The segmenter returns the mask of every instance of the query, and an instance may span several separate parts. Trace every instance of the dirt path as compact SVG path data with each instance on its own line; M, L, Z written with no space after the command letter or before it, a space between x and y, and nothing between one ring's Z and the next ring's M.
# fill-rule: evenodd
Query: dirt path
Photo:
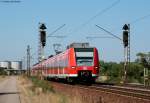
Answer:
M13 76L11 77L6 79L1 82L0 83L0 103L20 103L19 90L18 92L17 85L17 77Z

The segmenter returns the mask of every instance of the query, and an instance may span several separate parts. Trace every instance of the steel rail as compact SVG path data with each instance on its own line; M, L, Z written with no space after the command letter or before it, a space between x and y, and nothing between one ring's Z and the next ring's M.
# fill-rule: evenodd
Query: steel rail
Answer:
M72 85L60 83L56 82L58 83L54 82L57 84L60 84L62 87L62 85L72 87L76 87L80 89L90 90L94 90L98 92L101 92L99 91L104 92L118 95L132 98L136 98L140 100L144 100L150 102L150 97L149 93L150 91L147 92L145 89L143 93L143 90L142 93L139 89L139 91L134 89L127 89L123 87L119 86L121 87L114 87L108 86L104 85L106 86L103 85L99 86L101 85L97 86L90 85L92 86L81 85L83 84L79 85L81 84L73 85Z
M131 92L131 89L126 90L128 89L124 89L124 90L120 88L116 88L105 86L91 86L87 87L79 85L81 86L79 87L85 88L94 89L99 91L100 90L107 92L116 93L114 94L119 94L132 97L140 99L149 100L150 102L150 97L149 93L146 93L142 92L141 94L141 91L139 92L132 90Z

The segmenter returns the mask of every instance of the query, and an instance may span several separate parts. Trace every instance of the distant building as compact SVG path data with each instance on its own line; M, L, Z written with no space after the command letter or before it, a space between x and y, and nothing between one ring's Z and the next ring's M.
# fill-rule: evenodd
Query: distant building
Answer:
M11 68L11 69L16 70L21 70L22 68L22 61L12 61L10 62Z
M0 61L0 67L4 68L9 69L11 68L10 63L10 61Z
M5 68L6 72L7 70L8 75L11 74L19 74L23 71L22 68L22 61L0 61L0 67Z

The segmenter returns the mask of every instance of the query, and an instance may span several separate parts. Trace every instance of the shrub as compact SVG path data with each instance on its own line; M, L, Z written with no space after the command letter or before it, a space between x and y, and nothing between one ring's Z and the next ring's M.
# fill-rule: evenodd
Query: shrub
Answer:
M42 88L43 92L54 92L53 88L48 81L42 80L40 80L35 77L30 77L30 78L34 85L33 87L35 88L38 87Z

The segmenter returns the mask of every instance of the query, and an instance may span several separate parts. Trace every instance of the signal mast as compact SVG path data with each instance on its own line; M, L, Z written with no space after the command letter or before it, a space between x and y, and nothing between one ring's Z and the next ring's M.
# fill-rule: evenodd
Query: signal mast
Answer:
M124 83L126 83L127 75L127 65L129 70L130 66L130 24L125 24L123 27L123 39L122 39L119 37L115 35L107 30L103 28L98 25L95 26L109 34L110 35L121 41L123 41L124 51L124 73L123 78L122 78ZM88 37L86 38L90 38L92 37Z
M44 23L40 23L39 30L39 44L38 48L39 46L38 51L38 60L39 62L43 60L44 58L44 48L46 44L46 33L45 29L47 29Z
M129 25L125 24L123 27L123 37L124 51L124 75L123 80L124 78L124 84L126 82L127 76L127 67L129 70L130 66L130 25L128 24Z

